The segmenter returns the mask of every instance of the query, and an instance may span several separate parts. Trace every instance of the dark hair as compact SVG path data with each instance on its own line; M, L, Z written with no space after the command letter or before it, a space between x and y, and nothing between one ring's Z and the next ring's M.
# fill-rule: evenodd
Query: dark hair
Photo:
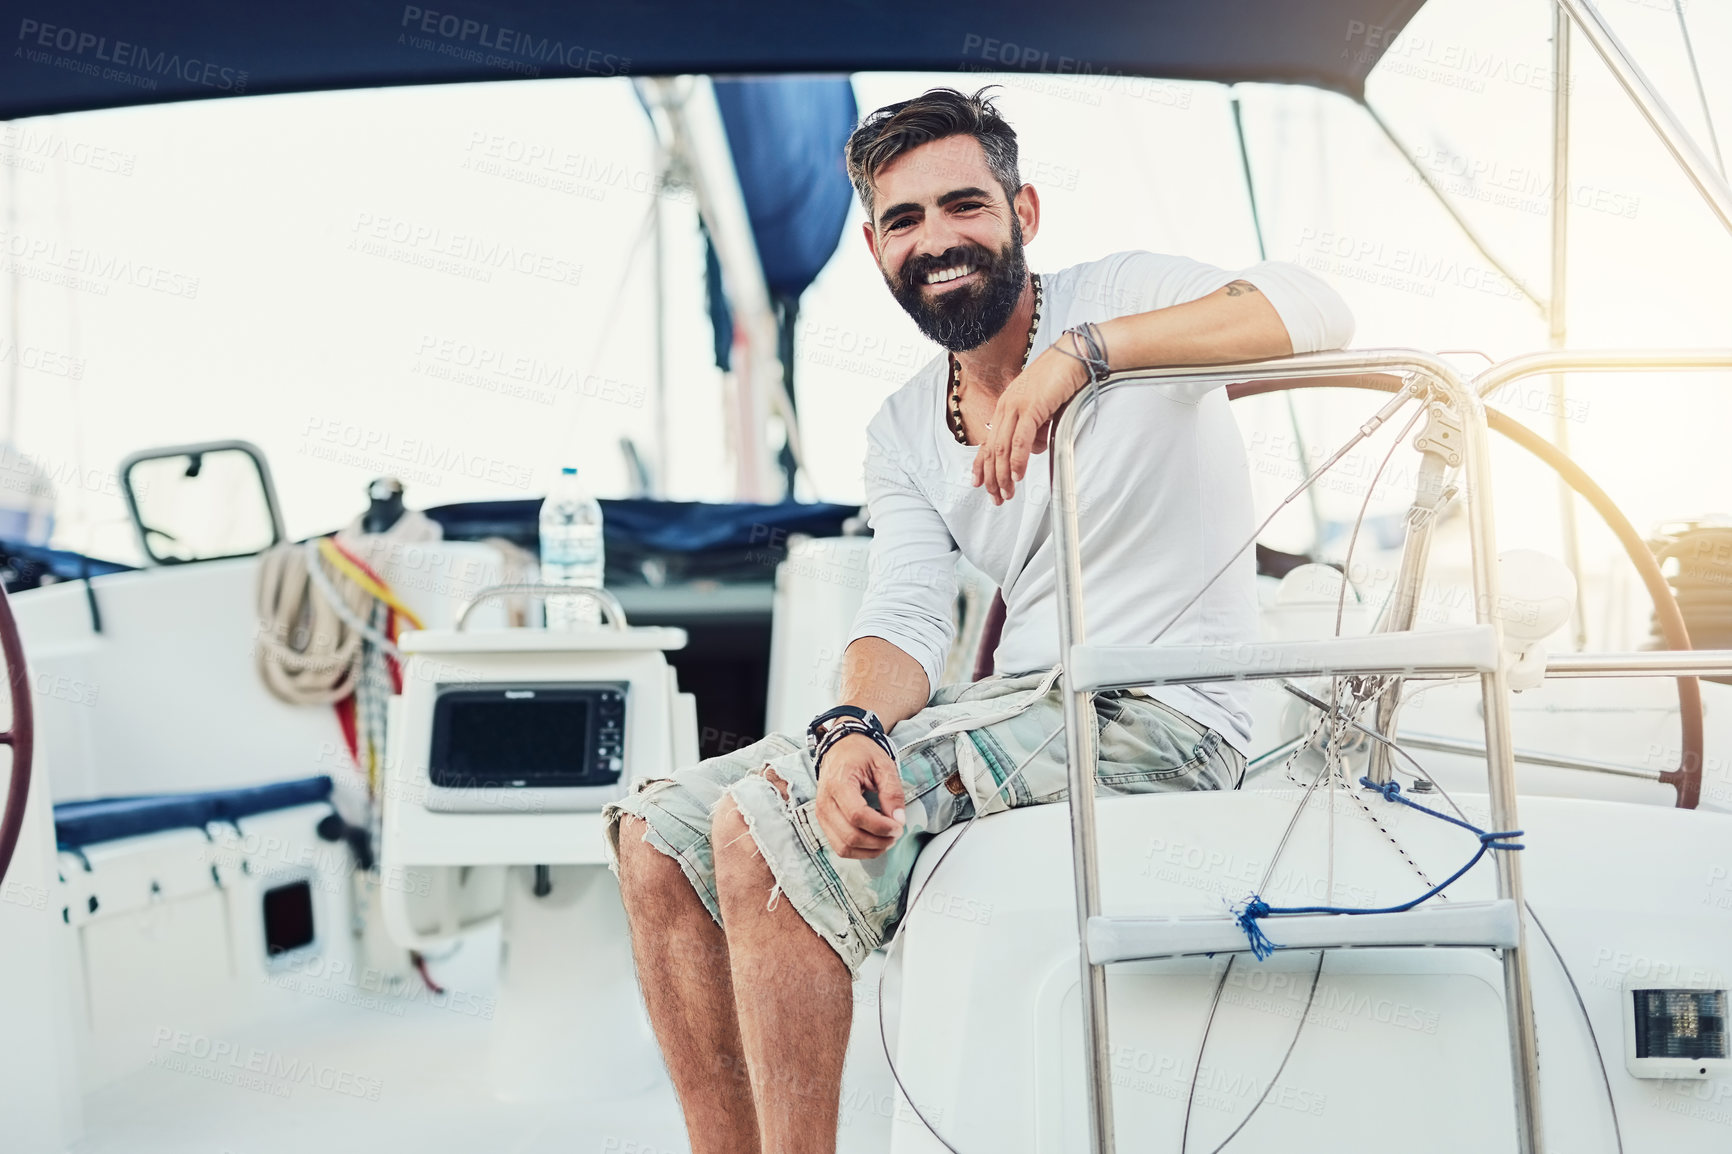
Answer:
M919 146L955 135L971 135L979 142L989 168L1004 190L1007 200L1013 200L1022 183L1018 171L1018 149L1015 130L998 114L987 94L993 85L969 95L948 87L933 88L915 98L879 108L863 120L850 137L846 146L848 173L870 218L874 210L873 182L877 173L898 157Z

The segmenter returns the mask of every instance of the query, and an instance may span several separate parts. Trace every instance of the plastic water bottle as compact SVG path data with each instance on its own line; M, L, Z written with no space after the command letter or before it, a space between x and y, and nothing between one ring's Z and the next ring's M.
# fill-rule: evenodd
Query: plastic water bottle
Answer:
M565 467L542 505L539 522L541 580L545 584L599 589L603 586L604 568L603 520L600 506L579 481L576 468ZM586 597L550 595L545 598L546 627L554 631L598 626L601 621L600 605Z

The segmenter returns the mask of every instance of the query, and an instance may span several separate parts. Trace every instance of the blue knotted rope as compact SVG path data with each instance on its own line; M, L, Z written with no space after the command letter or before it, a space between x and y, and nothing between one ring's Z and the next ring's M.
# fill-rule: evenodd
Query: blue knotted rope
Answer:
M1246 934L1254 957L1259 961L1266 960L1278 946L1268 938L1259 925L1259 920L1274 911L1259 897L1254 894L1235 909L1235 921Z
M1462 820L1413 801L1401 793L1399 783L1393 780L1380 785L1363 776L1359 784L1376 792L1388 801L1404 805L1467 830L1479 838L1479 848L1469 861L1444 881L1408 902L1383 908L1357 908L1324 906L1302 907L1272 907L1255 892L1232 910L1235 921L1246 934L1252 954L1260 961L1267 959L1279 945L1268 938L1258 921L1273 915L1324 914L1354 915L1405 912L1434 897L1473 868L1489 850L1518 851L1526 848L1523 844L1510 840L1524 835L1522 830L1487 831Z

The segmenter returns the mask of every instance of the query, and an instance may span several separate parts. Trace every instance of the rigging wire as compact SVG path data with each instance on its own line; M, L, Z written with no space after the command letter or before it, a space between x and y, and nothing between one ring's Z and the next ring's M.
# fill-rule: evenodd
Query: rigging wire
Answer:
M1430 172L1420 165L1394 131L1369 102L1364 102L1362 106L1378 127L1480 254L1524 296L1544 314L1550 306L1530 290L1522 279L1516 275L1490 251L1488 245L1457 209Z
M21 274L19 260L9 261L8 334L11 351L7 380L7 395L4 440L16 447L18 437L17 421L19 405L20 369L22 358L17 351L20 329ZM17 146L15 140L8 147L6 170L6 234L8 238L17 237L18 213Z
M1229 99L1251 220L1256 243L1259 262L1267 261L1266 239L1260 216L1259 204L1242 116L1241 105L1236 86L1229 86ZM1290 390L1283 394L1290 426L1294 437L1294 449L1301 463L1309 458L1295 398ZM1320 545L1323 535L1323 520L1315 488L1307 488L1307 497L1315 537Z
M1361 442L1378 430L1419 392L1410 380L1394 397L1291 491L1193 595L1154 635L1147 644L1154 644L1182 619L1248 549L1252 548L1261 534L1281 512Z
M1701 105L1717 168L1722 178L1726 178L1726 170L1714 121L1710 108L1685 15L1682 0L1672 0L1698 98Z
M617 323L627 298L625 290L637 268L637 259L641 250L657 231L658 208L660 199L659 194L651 197L651 202L625 258L625 266L600 329L598 339L585 372L578 382L580 398L582 385L592 377L600 365L611 335L619 327ZM584 412L582 404L576 403L556 451L565 453Z
M1589 1034L1604 1087L1618 1153L1623 1154L1624 1145L1619 1116L1602 1049L1580 989L1564 957L1530 903L1524 900L1523 904L1530 919L1543 937L1567 980Z
M1295 747L1284 768L1290 778L1292 762L1312 743L1326 719L1332 729L1325 748L1324 764L1303 793L1256 890L1265 888L1318 784L1326 774L1330 780L1329 805L1329 898L1333 900L1333 821L1341 730L1340 722L1333 716L1341 678L1331 678L1331 707L1314 719L1310 737ZM1285 1069L1301 1035L1320 979L1326 951L1319 950L1317 965L1305 1007L1296 1024L1290 1044L1264 1092L1212 1154L1217 1154L1247 1126L1266 1101L1269 1092ZM1238 955L1230 956L1216 985L1191 1076L1181 1137L1180 1154L1188 1149L1189 1126L1202 1064L1223 990ZM1349 566L1371 498L1395 453L1425 411L1422 405L1412 414L1404 427L1397 433L1369 483L1349 538L1346 561ZM1326 469L1333 466L1359 438L1354 438L1302 484L1308 487ZM1345 571L1338 597L1335 633L1339 637L1348 583ZM1382 693L1382 686L1367 698L1356 695L1353 710L1358 713ZM1294 499L1291 494L1281 507Z
M1219 1154L1248 1124L1265 1103L1284 1071L1296 1047L1302 1032L1304 1022L1309 1015L1318 988L1327 950L1319 949L1309 991L1296 1028L1281 1061L1267 1083L1257 1101L1243 1118L1210 1153Z
M909 918L926 890L937 876L940 868L950 853L964 838L981 816L977 807L965 821L960 832L941 852L924 881L907 903L904 918L885 947L885 960L879 972L876 1001L881 1048L895 1084L912 1111L931 1136L952 1154L962 1154L937 1129L921 1110L903 1082L888 1041L884 1008L884 983L897 946L902 942ZM992 792L999 794L1025 770L1042 751L1064 732L1063 722L1027 756Z
M85 478L85 424L81 327L76 277L68 277L65 282L68 355L75 370L68 376L67 385L71 422L72 456L78 477ZM69 162L65 156L57 156L55 166L56 224L61 235L71 237L68 179ZM89 552L95 544L89 534L85 493L88 486L81 483L72 489L72 519L85 532L85 547L80 551ZM19 355L14 344L13 356Z
M1524 907L1558 962L1573 993L1595 1051L1613 1124L1613 1130L1619 1154L1623 1154L1624 1146L1616 1104L1600 1043L1578 985L1561 951L1541 922L1531 904L1524 900ZM1405 759L1412 766L1412 770L1401 770L1418 779L1428 781L1462 822L1466 823L1466 813L1442 784L1396 741L1356 721L1350 722L1368 737L1385 745L1396 755Z
M1215 985L1189 1084L1181 1134L1181 1154L1187 1150L1189 1129L1202 1062L1225 985L1237 960L1237 955L1230 955ZM1302 795L1275 850L1259 884L1259 890L1267 885L1305 808L1327 769L1327 765L1320 769ZM1306 737L1289 756L1284 769L1289 770L1293 761L1308 747L1323 723L1323 717L1319 714Z

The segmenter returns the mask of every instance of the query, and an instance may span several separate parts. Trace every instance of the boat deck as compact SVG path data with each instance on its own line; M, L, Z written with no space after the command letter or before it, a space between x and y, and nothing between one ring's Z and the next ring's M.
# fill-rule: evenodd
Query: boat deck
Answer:
M578 1086L563 1100L508 1101L492 1093L489 1038L495 1024L468 1002L441 1006L407 992L375 994L341 983L306 979L280 1010L250 1024L211 1035L146 1028L151 1054L145 1065L85 1097L85 1136L72 1148L78 1154L302 1154L311 1148L338 1152L389 1150L458 1154L678 1154L689 1149L671 1087L664 1078L638 1095L598 1100ZM489 953L478 940L438 967L440 981L486 996L492 982Z

